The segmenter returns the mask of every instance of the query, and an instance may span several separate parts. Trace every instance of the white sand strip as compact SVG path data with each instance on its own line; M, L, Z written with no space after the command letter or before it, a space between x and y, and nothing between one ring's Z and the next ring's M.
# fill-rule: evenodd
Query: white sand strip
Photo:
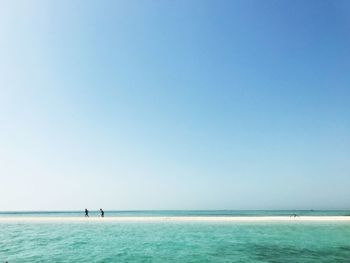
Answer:
M250 217L242 216L179 216L170 216L168 217L107 217L103 218L97 217L30 217L0 217L0 223L23 223L37 222L40 223L54 223L75 222L79 223L90 222L350 222L350 216L300 216L296 217L284 216L248 216Z

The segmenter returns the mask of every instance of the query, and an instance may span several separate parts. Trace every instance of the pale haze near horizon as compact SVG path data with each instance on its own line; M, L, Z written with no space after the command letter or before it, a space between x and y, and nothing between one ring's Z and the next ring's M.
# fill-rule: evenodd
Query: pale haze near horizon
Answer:
M91 1L0 1L0 210L68 210L105 208L118 210L139 209L349 209L350 191L350 4L346 1Z

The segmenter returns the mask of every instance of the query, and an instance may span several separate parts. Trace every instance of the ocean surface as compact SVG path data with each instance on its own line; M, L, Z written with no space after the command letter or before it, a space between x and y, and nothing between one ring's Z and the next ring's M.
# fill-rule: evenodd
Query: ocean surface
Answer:
M350 262L350 222L345 222L243 222L183 222L169 221L131 222L98 222L94 221L76 222L10 222L0 222L0 262L145 262L238 262L251 263L326 262ZM285 215L296 213L296 211L240 211L138 211L110 212L106 211L106 216L131 216L130 214L137 216L189 215L193 216L228 215ZM26 212L25 216L60 216L82 216L83 212L68 212L50 213ZM303 213L317 213L317 215L348 215L348 211L304 211ZM20 216L24 213L17 212L16 216ZM0 216L12 216L4 213Z

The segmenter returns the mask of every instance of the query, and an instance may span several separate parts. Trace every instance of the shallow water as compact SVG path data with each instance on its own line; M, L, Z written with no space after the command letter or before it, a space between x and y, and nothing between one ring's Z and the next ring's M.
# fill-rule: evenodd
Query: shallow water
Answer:
M275 262L350 262L350 224L345 222L319 223L314 222L310 223L294 222L272 223L260 222L254 223L220 222L122 222L86 222L82 223L0 223L0 262L7 260L9 263L16 262L246 262L250 263Z

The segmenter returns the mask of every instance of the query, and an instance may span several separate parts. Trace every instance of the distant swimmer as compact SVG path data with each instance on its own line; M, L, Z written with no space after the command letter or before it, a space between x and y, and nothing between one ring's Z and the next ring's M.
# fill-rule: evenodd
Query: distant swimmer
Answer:
M104 210L103 212L102 208L100 208L101 216L102 217L104 217Z
M89 217L89 210L88 212L87 208L85 208L85 217Z

